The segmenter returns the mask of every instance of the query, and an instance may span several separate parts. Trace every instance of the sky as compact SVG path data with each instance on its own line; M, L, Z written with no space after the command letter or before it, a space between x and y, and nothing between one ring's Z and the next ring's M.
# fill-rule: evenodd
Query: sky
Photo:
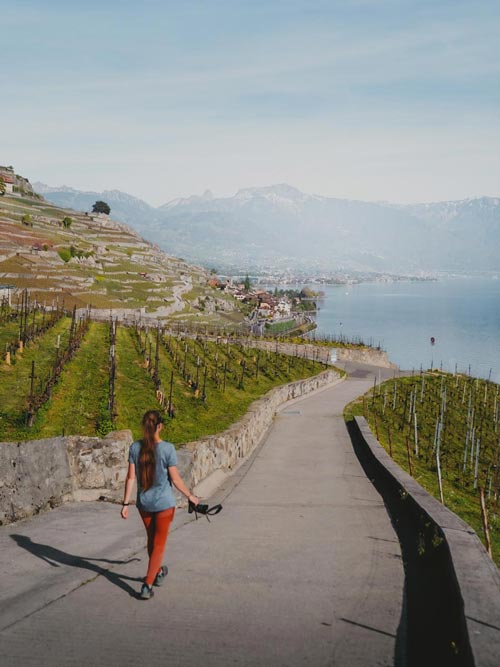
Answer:
M231 196L240 188L288 183L308 193L367 201L424 202L500 195L500 7L498 0L153 0L134 1L0 0L1 102L0 164L14 165L16 171L34 181L98 191L117 188L155 205L210 189L217 196Z

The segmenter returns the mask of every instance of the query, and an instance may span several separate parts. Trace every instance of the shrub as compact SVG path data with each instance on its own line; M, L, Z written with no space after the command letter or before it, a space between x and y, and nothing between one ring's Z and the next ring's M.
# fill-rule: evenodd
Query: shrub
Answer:
M58 253L61 259L65 262L69 262L72 256L70 250L66 248L65 248L58 250Z

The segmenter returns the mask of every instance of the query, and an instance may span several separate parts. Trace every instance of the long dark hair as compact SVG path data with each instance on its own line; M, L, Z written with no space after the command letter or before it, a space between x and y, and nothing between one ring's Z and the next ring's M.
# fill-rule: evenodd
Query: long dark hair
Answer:
M153 485L155 476L156 461L155 448L156 450L155 435L159 424L163 423L163 419L161 413L157 410L150 410L145 413L142 420L143 434L139 458L140 478L140 485L143 490L147 490Z

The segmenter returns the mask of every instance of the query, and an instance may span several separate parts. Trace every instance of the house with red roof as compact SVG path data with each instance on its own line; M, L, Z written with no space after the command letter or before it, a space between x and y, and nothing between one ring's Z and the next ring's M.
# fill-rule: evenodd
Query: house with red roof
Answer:
M6 174L7 173L0 172L0 178L2 178L5 184L5 193L8 194L12 194L13 192L14 181L12 177L11 176Z

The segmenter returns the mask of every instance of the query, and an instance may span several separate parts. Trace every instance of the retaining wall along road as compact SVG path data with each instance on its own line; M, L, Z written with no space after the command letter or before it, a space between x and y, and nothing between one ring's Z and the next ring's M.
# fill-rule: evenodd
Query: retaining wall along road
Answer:
M500 572L489 556L473 529L429 494L409 475L398 466L377 440L363 417L355 417L358 436L397 499L397 517L393 516L403 548L407 580L405 596L408 610L418 617L418 622L409 618L409 641L414 657L408 664L419 664L460 665L496 667L500 664ZM423 660L426 646L435 642L441 643L440 649L433 646ZM404 530L400 525L406 522L409 529L405 545ZM421 597L420 604L413 604L411 597ZM421 653L422 659L415 655Z
M60 437L16 443L0 443L0 525L10 523L33 515L68 501L107 499L118 500L122 498L127 469L128 449L133 440L131 431L125 430L110 433L104 438L76 436ZM271 424L277 409L282 403L338 381L341 377L337 371L329 370L314 377L277 387L253 403L242 418L222 433L187 444L178 450L179 469L186 483L193 487L217 471L225 473L231 470L255 448Z
M386 368L399 368L394 363L390 362L387 352L368 347L364 348L355 348L333 347L304 343L298 344L276 341L264 341L257 339L241 339L239 342L243 345L258 349L266 350L271 352L278 351L278 353L307 358L330 364L335 364L335 361L361 363Z
M186 482L193 488L216 471L228 472L249 455L257 445L271 425L277 409L283 403L339 381L341 376L337 371L329 370L314 377L280 386L273 389L252 404L245 415L228 429L218 434L206 437L188 444L178 451L179 469Z
M387 352L370 348L335 348L336 352L336 360L343 362L350 362L366 364L380 367L398 369L397 365L389 361Z
M129 447L132 442L132 433L128 430L109 433L105 438L76 436L60 437L16 443L0 443L0 525L14 522L69 501L96 500L102 495L111 496L121 496L127 469L127 456Z

